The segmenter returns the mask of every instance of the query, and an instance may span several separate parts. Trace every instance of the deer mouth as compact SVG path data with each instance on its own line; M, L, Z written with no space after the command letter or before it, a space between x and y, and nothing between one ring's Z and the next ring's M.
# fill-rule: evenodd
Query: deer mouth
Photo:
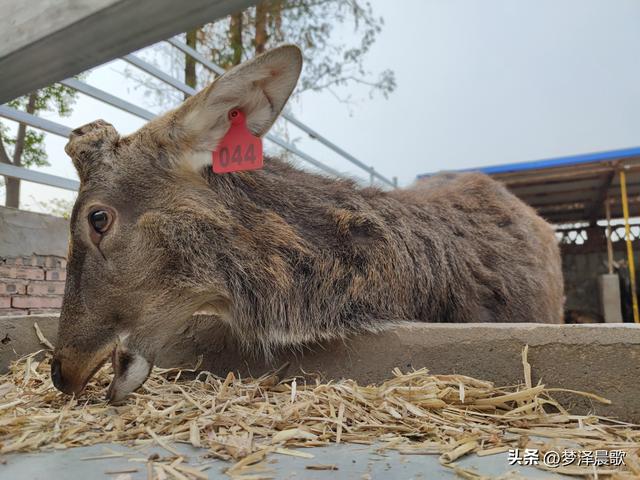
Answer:
M108 387L106 395L106 400L110 402L114 395L114 385L116 380L117 374L116 368L117 356L117 348L118 347L114 348L111 356L111 360L112 366L114 373L113 377Z
M151 371L152 363L140 354L126 350L119 346L113 350L112 357L112 363L114 372L114 376L107 391L106 398L110 403L118 403L125 399L129 394L139 388L147 379Z
M93 369L89 374L85 381L84 382L80 391L81 392L85 389L88 383L104 365L108 359L110 355L107 354L103 359L99 361L99 362Z

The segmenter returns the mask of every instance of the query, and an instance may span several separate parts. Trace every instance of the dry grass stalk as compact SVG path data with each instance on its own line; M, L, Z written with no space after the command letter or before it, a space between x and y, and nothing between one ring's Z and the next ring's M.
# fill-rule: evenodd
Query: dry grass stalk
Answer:
M501 453L510 448L540 448L542 452L569 446L586 450L626 450L628 467L619 471L620 475L631 474L640 462L640 426L599 417L571 415L552 398L544 385L533 386L525 349L523 356L525 385L499 388L490 383L461 375L432 375L425 369L405 372L395 369L392 378L378 385L362 386L351 380L323 383L280 381L272 375L255 378L238 379L231 373L224 379L203 371L194 379L187 379L176 369L155 369L142 389L121 406L106 405L103 396L110 379L109 367L102 368L88 386L84 395L78 400L61 394L51 385L49 352L32 354L12 364L10 371L0 379L0 453L25 452L115 442L137 445L157 444L170 453L172 457L137 460L146 462L147 478L205 479L202 467L187 466L172 444L180 442L208 449L211 457L235 461L226 473L237 478L270 478L265 457L271 453L313 458L312 454L290 448L315 446L343 442L370 444L380 442L383 449L395 449L404 454L439 454L441 462L467 478L482 478L456 466L454 461L472 452L482 455ZM593 470L573 468L566 473L590 475ZM607 401L598 396L589 395L590 399ZM532 441L532 435L546 440ZM547 414L549 407L558 411Z
M328 470L335 471L339 470L338 466L333 464L310 464L305 466L306 469L311 470L321 471Z

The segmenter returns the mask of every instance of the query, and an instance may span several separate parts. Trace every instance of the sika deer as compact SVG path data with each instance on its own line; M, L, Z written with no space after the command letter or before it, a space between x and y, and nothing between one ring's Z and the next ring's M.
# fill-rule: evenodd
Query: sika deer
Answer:
M385 191L360 187L350 180L329 178L300 170L280 160L268 157L262 170L222 174L212 173L211 154L230 127L228 113L235 108L245 113L248 127L257 137L265 134L279 114L297 82L303 58L295 46L282 46L234 68L178 108L148 124L133 134L122 138L111 125L99 120L74 131L66 147L82 182L72 215L67 282L52 373L55 386L66 393L79 393L99 366L113 353L115 376L108 394L113 401L121 399L144 382L157 356L171 346L173 332L198 310L207 309L227 324L247 349L268 354L275 348L381 330L402 322L562 322L563 291L559 250L551 227L501 185L480 174L433 178L404 190Z

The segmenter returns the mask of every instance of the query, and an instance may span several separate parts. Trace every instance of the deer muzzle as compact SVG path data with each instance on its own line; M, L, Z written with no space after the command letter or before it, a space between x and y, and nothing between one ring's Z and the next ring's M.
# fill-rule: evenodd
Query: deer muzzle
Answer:
M103 347L96 352L80 352L70 348L61 348L56 351L51 366L51 376L53 384L56 388L64 393L78 395L83 391L89 381L97 371L105 362L109 358L115 347L115 344L110 344Z

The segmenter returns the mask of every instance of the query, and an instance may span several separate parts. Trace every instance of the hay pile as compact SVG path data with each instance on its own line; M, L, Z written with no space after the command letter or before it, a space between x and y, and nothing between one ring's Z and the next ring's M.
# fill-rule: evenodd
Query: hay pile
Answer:
M513 448L538 448L541 452L571 448L586 450L626 450L625 468L598 467L599 476L615 473L616 478L640 478L640 427L600 417L571 415L551 397L552 390L532 383L526 348L523 354L525 385L497 388L491 383L460 375L431 375L424 369L404 373L396 368L392 378L379 385L362 386L351 380L330 383L306 382L302 379L279 380L276 375L242 379L229 374L224 380L204 371L185 380L184 371L155 368L142 389L121 406L111 406L104 402L105 391L111 378L108 366L100 370L78 400L59 393L52 385L49 374L50 354L32 354L13 364L9 373L0 377L0 454L74 447L106 442L129 442L136 445L158 444L169 452L169 457L146 459L149 478L206 478L201 469L187 466L172 444L183 442L208 449L210 456L236 462L226 471L229 475L247 479L268 478L264 459L271 452L312 458L303 450L294 448L345 442L372 444L410 454L437 454L442 462L468 478L482 478L470 471L457 468L454 461L471 452L487 456ZM553 472L580 475L593 474L594 468L570 466L555 468ZM608 401L595 395L585 394L599 403Z

